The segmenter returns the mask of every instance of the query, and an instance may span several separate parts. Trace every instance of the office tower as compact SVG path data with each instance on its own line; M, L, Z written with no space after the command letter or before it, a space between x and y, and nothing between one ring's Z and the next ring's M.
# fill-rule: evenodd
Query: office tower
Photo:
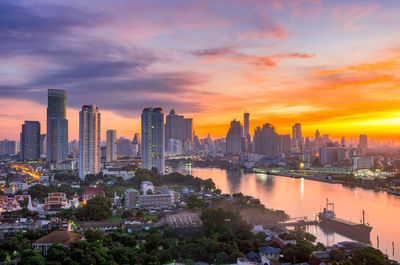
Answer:
M11 141L6 139L1 141L0 142L0 156L9 155L16 155L17 153L17 142L15 141Z
M233 120L231 123L230 128L227 134L226 139L226 153L231 154L238 154L242 153L242 146L243 128L240 123L240 121Z
M137 155L140 153L140 135L139 133L135 133L134 138L132 142L132 154L136 156Z
M101 156L100 149L100 115L98 107L95 105L83 105L82 109L79 114L79 155L80 153L79 162L79 175L81 179L84 179L87 174L95 174L99 173L100 169L100 160Z
M67 160L68 156L68 122L66 118L66 100L67 92L64 90L49 89L48 92L47 122L47 137L46 135L47 149L46 151L47 155L47 161L59 163Z
M116 130L107 130L106 135L106 161L109 162L116 161L117 159L117 153L116 134Z
M300 148L301 150L303 144L303 140L301 128L301 124L297 123L293 126L292 127L292 147L297 150L295 151L300 151Z
M276 157L277 154L279 150L278 145L278 135L275 131L274 127L268 123L263 126L263 128L257 127L255 130L254 135L254 139L255 153L268 156L269 157Z
M368 148L368 140L367 135L360 135L359 138L359 146L358 146L360 150L360 154L362 155L365 155Z
M135 133L134 136L133 141L132 139L132 144L136 145L140 145L140 135L139 133Z
M247 113L244 113L244 137L248 138L247 137L248 134L249 136L249 115L251 114Z
M130 140L123 137L121 137L116 141L117 149L117 156L122 157L128 157L132 155L132 143Z
M41 156L45 156L47 152L46 149L47 151L47 135L45 134L41 134L40 137L40 154Z
M165 149L171 153L173 151L168 149L170 139L179 140L181 145L180 150L183 146L183 143L187 140L192 141L192 118L186 118L182 115L177 115L173 108L166 117L165 126Z
M162 108L154 108L150 107L144 109L141 116L141 145L142 167L145 169L150 170L155 167L160 172L164 172L165 170L164 152L165 148L164 139L164 114Z
M25 121L25 122L22 126L22 131L20 137L21 159L25 161L32 160L38 160L40 157L40 123L37 121Z
M341 147L345 147L346 143L346 142L344 135L341 139L340 143Z

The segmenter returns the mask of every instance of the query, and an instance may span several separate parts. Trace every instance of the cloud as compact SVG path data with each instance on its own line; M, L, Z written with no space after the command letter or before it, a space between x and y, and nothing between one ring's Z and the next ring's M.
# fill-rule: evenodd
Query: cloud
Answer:
M237 51L237 47L234 47L230 46L228 47L210 48L209 49L197 50L192 52L193 55L201 57L204 56L216 56L227 55L233 53L236 49Z
M333 17L338 20L345 24L345 28L349 30L357 30L361 28L358 23L361 19L370 15L379 9L381 7L376 3L368 4L364 5L351 3L347 3L349 4L340 5L333 7L331 12Z

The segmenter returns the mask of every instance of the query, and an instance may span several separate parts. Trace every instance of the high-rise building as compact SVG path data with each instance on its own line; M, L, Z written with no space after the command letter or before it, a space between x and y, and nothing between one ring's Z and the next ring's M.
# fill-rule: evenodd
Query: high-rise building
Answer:
M232 121L231 122L230 128L229 130L226 137L226 153L231 154L241 154L242 152L242 146L243 128L240 123L240 121L236 121L236 119Z
M140 153L140 135L139 133L135 133L134 138L132 142L132 154L136 156L137 155Z
M117 149L117 156L120 157L128 157L132 155L132 143L130 140L123 137L121 137L116 141Z
M358 146L360 150L361 155L365 155L366 152L368 148L368 140L367 135L360 135L359 138L359 146Z
M269 157L276 157L279 150L278 144L279 142L278 135L275 131L274 127L268 123L263 126L263 128L257 127L254 132L254 139L255 153L268 156Z
M0 156L9 155L16 155L17 153L17 143L18 142L5 139L5 140L0 141Z
M98 107L95 105L84 105L81 110L79 114L79 148L80 160L79 167L79 175L81 179L84 179L87 174L95 174L99 173L100 169L101 158L100 145L100 115Z
M20 137L20 139L21 159L25 161L32 160L38 160L40 157L40 123L37 121L25 121L25 122L22 126L22 131Z
M246 139L249 134L249 116L250 114L248 113L244 113L244 137L246 137Z
M141 145L142 167L145 169L150 170L155 167L160 172L165 172L165 164L164 155L165 151L164 136L164 114L162 108L154 108L150 107L144 109L141 116Z
M47 135L45 134L41 134L40 137L40 155L44 157L46 155L47 151Z
M67 92L64 90L49 89L48 92L47 122L47 134L46 138L47 144L47 161L59 163L67 160L68 156L68 122L66 118L66 100Z
M290 153L290 134L285 134L287 135L279 135L278 138L278 151L279 153L288 154Z
M116 161L117 159L117 153L116 134L116 130L107 130L106 137L106 161L109 162Z
M297 123L293 126L292 127L292 146L296 151L300 151L301 148L303 144L303 140L301 128L301 124Z
M169 139L179 140L181 147L178 148L183 150L183 143L188 140L192 142L192 118L186 118L182 115L177 115L173 108L166 117L165 126L165 148L167 151L172 152L172 150L169 150Z

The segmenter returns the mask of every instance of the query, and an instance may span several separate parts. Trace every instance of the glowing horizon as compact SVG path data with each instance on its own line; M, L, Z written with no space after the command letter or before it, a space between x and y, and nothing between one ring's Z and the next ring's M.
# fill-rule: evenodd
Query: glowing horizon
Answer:
M161 106L166 115L172 107L180 114L193 118L195 133L204 138L209 132L213 138L225 137L231 120L238 119L243 123L243 112L250 112L250 132L267 122L273 124L279 134L291 134L291 125L301 122L304 136L313 136L316 129L332 138L357 138L361 134L367 134L370 139L400 140L400 41L398 37L400 26L400 5L395 0L375 1L278 0L258 1L143 1L60 1L39 0L31 1L5 1L0 2L0 16L4 21L0 26L1 43L0 76L0 106L3 110L0 116L0 139L4 138L18 140L23 120L37 120L41 122L41 131L45 134L47 94L47 88L67 89L67 114L69 122L69 140L78 139L78 112L83 104L96 104L100 107L102 139L108 129L116 129L118 137L132 138L135 132L140 132L140 115L143 108L150 106Z

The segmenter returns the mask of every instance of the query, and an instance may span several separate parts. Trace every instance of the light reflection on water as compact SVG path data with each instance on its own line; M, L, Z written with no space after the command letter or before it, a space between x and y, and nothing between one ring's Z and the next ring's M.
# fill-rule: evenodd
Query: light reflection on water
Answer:
M398 227L400 220L400 197L382 192L357 188L345 187L340 184L332 184L304 179L298 179L260 174L242 174L237 171L229 171L213 168L192 168L191 169L192 175L205 179L212 178L221 192L230 194L241 192L246 195L250 195L259 199L266 207L284 210L292 217L306 216L310 219L315 219L315 214L322 210L327 198L335 204L335 210L338 217L355 222L360 222L363 209L366 213L366 220L373 228L371 235L371 244L376 247L377 243L377 236L379 236L379 249L385 253L388 253L390 258L400 260L400 250L396 248L400 243L400 231ZM318 241L326 245L331 245L341 241L350 240L347 237L318 226L307 226L308 231L316 236ZM186 168L181 168L177 171L187 174ZM395 253L392 253L392 241L395 245Z

